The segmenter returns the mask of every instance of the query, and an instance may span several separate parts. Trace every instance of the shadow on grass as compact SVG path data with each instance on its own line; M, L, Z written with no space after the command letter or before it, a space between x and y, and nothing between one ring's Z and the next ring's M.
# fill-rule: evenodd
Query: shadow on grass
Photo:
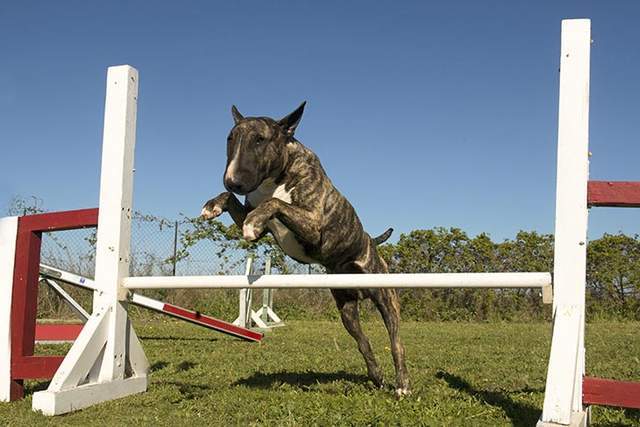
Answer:
M606 419L604 421L594 422L592 420L590 425L601 427L618 427L622 425L640 425L640 409L623 408L598 406L591 410L598 410L605 409L612 412L608 415L601 415L598 417L599 419L611 417L616 417L616 413L620 412L623 416L627 418L626 423L622 423L622 422L618 420L614 421L610 421Z
M200 337L192 337L170 336L139 336L140 339L146 341L204 341L213 342L218 341L218 338Z
M639 422L639 426L640 424L640 409L633 409L625 408L627 409L623 409L625 416L629 418Z
M150 372L155 372L160 370L163 369L169 365L169 363L165 361L159 361L152 364L149 369Z
M192 369L197 366L197 363L189 361L182 361L175 366L175 372L183 372ZM159 361L154 363L150 366L149 371L153 373L161 370L169 366L171 364L166 361Z
M212 387L208 385L198 384L192 384L176 381L160 381L155 384L163 386L175 386L178 390L181 395L181 400L191 400L199 398L204 396L209 393ZM172 403L176 403L179 401L175 401Z
M336 381L345 381L353 383L364 384L369 383L368 376L349 373L344 371L340 371L332 373L320 372L282 372L272 373L255 373L249 377L239 380L232 384L234 386L245 386L264 389L269 389L282 384L288 384L308 392L311 385L329 383Z
M183 361L176 366L175 371L178 372L182 372L187 371L197 366L197 364L193 362L189 361Z
M451 388L464 392L489 405L501 408L503 410L514 426L528 426L535 425L539 419L541 413L541 409L528 404L517 402L502 392L476 389L468 382L461 377L444 371L440 371L436 374L436 378L445 380ZM541 392L541 390L526 388L516 392Z
M29 394L32 394L36 392L46 390L51 382L48 380L41 381L37 380L39 381L29 381L25 383L24 388L24 392L25 396Z

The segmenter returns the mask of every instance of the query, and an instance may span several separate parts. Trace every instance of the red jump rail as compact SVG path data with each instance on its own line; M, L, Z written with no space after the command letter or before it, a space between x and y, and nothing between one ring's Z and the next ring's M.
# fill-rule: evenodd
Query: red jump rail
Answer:
M588 206L593 207L640 207L640 182L620 181L588 181Z
M640 383L590 377L583 377L583 403L586 405L598 405L640 409Z
M249 341L260 342L264 335L261 333L245 328L208 316L202 314L198 312L189 310L173 305L165 303L162 312L173 317L187 321L197 325L203 326L228 335L244 339Z
M588 405L598 405L640 409L640 383L590 377L583 377L583 404ZM640 182L620 181L589 181L587 201L589 207L640 207Z
M40 343L74 342L84 326L82 323L69 323L67 324L36 324L35 336L35 340Z

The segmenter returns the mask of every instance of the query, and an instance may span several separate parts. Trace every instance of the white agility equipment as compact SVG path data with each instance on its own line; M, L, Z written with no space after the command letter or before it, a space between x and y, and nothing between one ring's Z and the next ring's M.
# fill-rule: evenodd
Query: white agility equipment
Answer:
M233 321L233 325L251 328L254 313L252 309L252 296L253 294L252 289L242 288L239 292L239 313L237 318ZM250 276L252 273L254 256L249 256L246 262L245 275Z
M539 426L556 424L567 425L586 425L589 421L582 402L582 382L585 371L584 330L586 276L587 208L587 185L589 177L588 141L589 135L589 88L591 31L590 20L568 20L562 22L560 66L557 169L554 265L554 299L553 303L554 325L551 351L545 391L544 409Z
M138 87L138 72L130 66L110 67L108 72L105 108L100 192L95 274L96 285L101 291L94 297L92 314L51 381L48 390L34 393L32 407L48 415L59 414L86 407L102 401L114 399L147 390L149 365L141 345L130 323L126 308L126 293L117 289L117 284L129 273L130 253L130 224L132 212L133 164L133 148L135 140Z
M136 293L130 293L129 302L135 305L209 329L249 341L259 342L262 338L262 334L198 312ZM89 320L90 314L56 282L60 282L95 292L100 292L94 281L88 278L40 263L40 278L55 291L83 321Z
M0 295L4 296L0 298L0 325L11 325L12 291L18 226L18 217L9 217L7 218L0 218L0 267ZM11 363L11 327L0 327L0 401L9 401L12 394Z
M256 316L261 320L262 324L269 328L285 326L285 324L281 318L276 314L273 308L273 299L274 289L264 289L262 292L262 305L256 312ZM271 258L267 257L265 262L264 273L266 275L271 275Z
M585 376L584 338L587 212L588 206L640 206L640 196L632 202L604 197L597 204L589 193L588 168L589 61L591 37L589 19L562 21L556 211L555 261L553 278L549 272L413 274L260 275L173 277L126 277L129 269L136 112L138 72L130 66L110 67L108 72L104 130L95 284L100 293L94 300L93 313L57 371L47 390L33 393L33 409L48 415L62 414L101 402L147 390L148 363L130 322L126 309L133 289L188 288L232 288L243 289L296 288L540 288L545 301L553 300L553 333L543 410L539 426L565 425L584 426L588 423L588 405L627 402L631 405L640 405L636 400L597 398L591 388L596 381ZM17 232L11 218L0 221L0 262L13 265L11 239ZM620 395L640 395L640 385L622 385L616 381L596 379L599 386L608 381L606 390L626 390ZM9 280L7 274L0 270L0 292ZM5 360L0 356L0 376L6 368ZM0 381L0 388L9 386Z
M284 322L277 315L273 309L273 288L262 289L263 303L258 311L252 309L253 301L253 288L241 288L239 294L239 314L232 324L249 329L254 327L261 330L267 330L273 327L284 326ZM246 263L245 276L253 276L253 256L249 256ZM271 258L267 257L265 262L264 275L271 275Z
M590 405L603 405L627 408L640 408L640 383L596 378L585 376L585 311L588 209L597 206L620 207L640 207L640 182L589 181L589 113L591 22L587 18L562 21L560 66L556 206L554 265L553 333L546 383L543 411L538 427L563 425L586 426L589 422Z
M480 289L503 288L543 288L543 295L549 295L552 282L551 273L524 273L408 273L382 274L278 275L262 275L248 276L240 275L218 276L193 276L169 277L157 276L129 277L122 279L121 289L165 289L169 288L192 289L220 288L235 289L249 288L256 289L309 288L344 289L392 288L476 288Z
M88 320L90 313L86 311L82 305L77 302L74 298L65 291L63 287L58 284L56 280L46 275L41 273L41 280L49 286L68 306L80 319L84 320ZM79 287L86 282L83 281L79 281L76 283L71 283ZM68 281L65 283L70 283L72 282ZM41 269L42 272L42 266Z

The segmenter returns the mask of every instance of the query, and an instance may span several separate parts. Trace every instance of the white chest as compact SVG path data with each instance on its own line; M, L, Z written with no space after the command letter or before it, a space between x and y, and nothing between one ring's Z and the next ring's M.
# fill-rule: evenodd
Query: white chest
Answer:
M301 262L312 263L317 263L311 258L306 254L304 249L297 239L293 232L288 228L278 219L275 218L268 221L267 226L282 249L289 256ZM284 184L277 185L271 180L267 180L261 184L258 188L246 196L248 203L254 208L264 201L272 198L276 198L286 203L292 203L291 190L286 190Z
M277 185L270 179L264 181L257 189L247 195L247 200L251 206L255 208L262 202L271 198L277 198L287 203L291 203L291 190L293 189L286 190L284 184Z

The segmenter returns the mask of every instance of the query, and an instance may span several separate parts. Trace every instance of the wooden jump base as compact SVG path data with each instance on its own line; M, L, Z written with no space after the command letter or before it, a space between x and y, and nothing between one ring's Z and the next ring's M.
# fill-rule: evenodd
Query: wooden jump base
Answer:
M3 267L0 271L0 322L0 391L0 400L15 400L23 397L23 380L28 379L51 379L63 360L63 356L34 356L38 283L41 239L43 232L96 227L98 216L97 208L71 211L5 218L0 219L0 263Z
M130 254L130 235L138 77L137 71L130 66L117 66L108 70L102 158L99 222L96 257L96 286L101 292L94 300L93 313L64 360L43 365L39 372L50 373L60 364L47 390L33 393L33 409L48 415L60 414L147 390L148 361L129 321L126 305L131 297L130 288L254 288L279 287L332 288L419 287L454 287L477 288L532 287L547 290L552 281L549 273L479 273L447 274L280 276L276 280L271 276L128 277ZM590 21L586 19L562 20L555 239L553 283L553 333L543 411L539 426L565 425L584 426L588 423L588 404L602 404L627 407L640 407L638 384L585 377L584 335L586 258L588 205L636 206L635 190L610 192L593 183L592 197L588 197L588 144ZM14 265L15 244L22 242L15 218L0 219L0 262L18 270L26 265L16 257ZM5 270L0 270L0 292L11 295L7 290L9 276ZM0 382L7 378L6 363L0 366ZM0 397L8 394L6 381L0 383ZM6 330L0 330L0 339L7 338ZM0 309L0 326L3 321L4 312Z
M79 336L84 325L76 324L36 324L38 284L41 272L45 274L47 280L56 279L97 292L102 292L91 280L47 266L43 272L40 268L40 247L43 232L59 231L93 227L98 226L98 208L88 209L4 218L0 218L0 263L3 267L0 277L0 295L7 296L0 299L0 320L4 326L0 330L0 343L9 343L0 345L0 401L18 400L23 397L23 381L27 379L52 379L62 362L64 356L34 356L35 341L46 343L65 341L72 342ZM264 335L260 332L252 331L212 317L136 294L132 294L130 302L200 326L250 341L260 341ZM91 316L76 302L73 307L81 318L87 319ZM59 286L49 283L58 288L57 292L66 293ZM67 294L67 302L73 301Z

